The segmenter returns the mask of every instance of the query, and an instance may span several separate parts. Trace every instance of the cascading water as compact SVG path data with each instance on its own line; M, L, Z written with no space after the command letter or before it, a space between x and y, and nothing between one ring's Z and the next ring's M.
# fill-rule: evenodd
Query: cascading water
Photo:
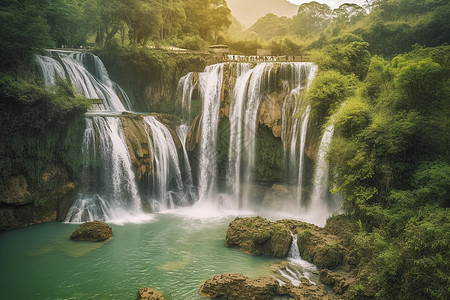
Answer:
M151 203L153 211L163 210L180 206L185 206L187 203L186 198L183 192L183 185L177 150L171 134L168 128L160 122L153 116L145 116L144 119L146 126L146 131L153 163L153 189L156 197Z
M291 151L291 160L296 162L299 155L297 150L297 139L299 135L298 124L306 124L302 127L305 132L303 137L304 141L306 134L306 129L309 113L301 119L295 116L300 111L297 99L300 92L304 87L308 86L313 79L317 71L317 67L311 63L285 63L279 64L269 63L257 64L252 70L250 64L237 64L237 79L231 98L229 117L230 121L230 140L227 179L228 186L237 202L235 206L246 209L250 205L248 197L248 190L241 191L241 181L249 182L252 176L252 172L255 167L255 149L258 124L257 118L262 97L271 91L274 86L272 75L277 67L281 66L281 72L290 74L285 79L285 89L287 94L283 106L282 125L283 141L287 139L288 124L286 120L285 105L294 103L296 107L292 113L292 127L289 142L293 140L294 147ZM244 154L246 158L245 166L240 163ZM305 142L299 147L303 150ZM299 169L301 175L303 170ZM307 122L302 122L305 118Z
M313 180L313 192L312 192L309 206L307 210L308 216L315 224L319 224L321 226L325 225L326 217L331 213L326 202L329 193L328 184L328 170L329 172L328 164L326 160L326 156L334 131L334 124L327 126L322 137L317 156Z
M193 77L194 79L194 73L190 72L179 80L177 91L179 95L180 93L181 98L182 114L182 118L185 123L190 124L191 122L191 103L193 92L195 87Z
M92 54L67 51L49 51L49 56L42 56L38 55L36 60L43 76L45 84L49 86L55 85L57 78L66 79L68 78L76 90L82 95L88 98L97 99L103 99L103 104L93 104L93 110L120 111L126 111L126 106L130 109L131 105L128 97L118 85L109 79L106 69L100 59ZM94 74L88 71L93 70ZM125 105L121 102L124 101Z
M282 114L282 139L286 155L289 159L290 164L293 168L289 168L289 175L293 177L298 177L297 200L297 209L302 203L302 188L304 172L304 152L308 122L309 121L310 107L304 103L304 97L300 96L301 91L309 87L317 72L317 66L312 63L289 63L291 74L291 78L290 82L291 90L285 98L283 103ZM298 169L295 168L298 164Z
M310 106L308 105L306 110L304 114L302 116L300 120L301 120L300 134L299 137L300 141L299 152L299 156L298 161L299 159L298 178L297 191L296 196L297 194L297 209L299 209L302 203L303 193L302 189L303 187L303 180L304 161L305 151L306 139L307 127L309 119L310 111Z
M86 161L86 169L90 166L98 166L98 173L93 176L87 176L82 179L83 192L78 198L67 214L66 222L81 222L97 220L114 221L122 218L126 215L136 213L141 211L141 204L139 196L134 173L132 167L127 147L124 140L124 135L121 123L118 118L96 116L98 117L86 118L86 127L82 151ZM85 173L90 175L90 170L86 170Z
M179 138L182 145L184 161L185 174L184 179L184 183L186 190L188 194L188 198L192 198L193 197L193 193L192 188L193 190L192 168L191 169L189 158L186 147L186 142L188 134L191 128L192 127L185 124L184 124L182 125L181 125L176 128L176 132Z
M202 127L200 140L199 185L199 203L206 203L208 199L216 188L217 168L216 151L217 133L219 117L220 100L222 92L223 70L223 64L207 66L204 72L199 74L199 81L201 94L203 103L202 112Z
M232 193L234 199L240 199L240 186L241 178L240 178L242 143L242 132L244 124L244 108L246 91L248 86L248 81L252 74L251 68L251 64L239 64L237 70L237 78L230 105L229 120L230 118L230 138L229 153L227 171L227 183L228 187ZM238 200L234 203L239 205Z
M119 86L110 79L105 67L99 58L92 54L69 51L49 51L47 56L37 55L36 62L42 75L45 84L50 87L55 86L58 79L69 80L78 93L85 97L102 100L102 104L94 104L93 109L97 113L89 112L86 117L86 126L82 149L85 158L84 167L84 175L82 179L82 190L66 217L67 222L80 222L98 220L121 222L125 219L133 218L142 212L141 202L132 165L125 139L121 121L119 118L110 116L132 108L128 97Z
M195 73L190 73L180 79L178 87L182 108L182 124L176 129L182 146L183 155L179 157L171 131L154 117L144 117L144 121L151 155L153 170L151 186L154 190L149 192L152 210L167 209L187 205L196 199L198 203L236 209L253 209L254 201L250 198L246 183L252 182L256 161L256 143L261 102L283 86L285 97L282 104L281 136L289 166L296 175L297 196L293 199L299 213L303 200L305 148L310 109L301 96L301 91L308 87L317 72L317 67L311 63L262 63L255 65L240 63L228 65L236 70L236 80L231 88L229 105L230 137L226 178L232 201L217 201L222 197L216 197L218 179L217 156L217 135L221 102L224 97L224 63L206 67L204 72L198 74L198 81ZM132 108L129 99L120 87L109 79L108 73L98 57L84 53L65 51L50 51L48 56L37 56L37 61L46 84L50 86L57 84L57 78L69 80L80 94L88 98L101 99L103 103L94 105L95 112L87 113L83 151L86 157L87 173L93 170L102 174L86 174L87 183L67 218L70 221L78 222L96 219L112 220L119 217L118 211L142 212L141 201L124 136L120 118L111 116ZM198 154L198 195L194 195L194 183L186 144L191 122L191 101L196 88L202 100ZM316 183L312 193L308 212L317 206L326 207L326 191L327 178L318 170L323 169L325 150L331 139L327 143L328 127L321 144L315 173ZM184 163L180 168L180 157Z
M285 149L285 154L289 161L287 165L291 172L290 176L295 182L297 194L293 202L299 214L303 203L304 168L306 139L309 117L311 109L304 101L301 92L309 86L317 73L317 66L312 63L262 63L254 65L245 63L228 64L231 74L235 68L236 79L230 95L229 117L230 123L230 134L228 154L228 163L226 167L226 181L232 200L226 202L227 208L242 209L253 209L254 202L249 194L248 185L243 183L251 182L255 165L259 110L263 99L279 88L277 80L283 82L285 97L283 101L282 118L282 139ZM204 72L199 74L199 89L203 103L200 138L199 195L199 203L203 203L215 188L217 179L216 145L218 122L218 113L222 96L223 74L223 64L206 67ZM195 88L193 83L194 73L190 73L179 80L178 90L181 95L181 101L184 117L189 114L189 106Z
M315 284L311 279L311 274L318 271L316 266L306 261L301 258L297 242L297 234L293 234L290 230L292 240L287 257L288 261L291 263L291 267L287 266L283 268L278 270L281 277L278 281L281 285L288 281L297 286L301 284L301 278L306 278L310 283Z

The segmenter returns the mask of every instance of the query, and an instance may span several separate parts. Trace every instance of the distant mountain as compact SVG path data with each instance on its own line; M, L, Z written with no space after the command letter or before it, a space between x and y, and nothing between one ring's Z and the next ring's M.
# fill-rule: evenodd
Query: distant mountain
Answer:
M297 14L299 6L293 4L286 0L227 0L228 6L231 10L232 14L247 28L254 24L258 19L268 13L272 13L278 16L286 16L291 17Z

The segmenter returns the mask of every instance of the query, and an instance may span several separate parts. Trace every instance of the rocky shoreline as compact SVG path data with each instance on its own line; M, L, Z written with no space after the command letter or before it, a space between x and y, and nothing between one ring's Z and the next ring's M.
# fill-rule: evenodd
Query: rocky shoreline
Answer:
M328 225L324 228L299 221L291 220L283 220L272 222L262 217L238 218L230 223L226 236L225 245L229 247L239 247L242 251L251 255L262 255L285 258L293 241L292 235L297 235L297 245L302 258L318 267L319 284L312 282L297 271L288 263L275 266L272 268L277 269L283 268L293 274L297 273L299 279L296 285L290 282L286 283L279 280L274 276L251 279L241 274L220 274L206 280L200 288L199 292L202 296L210 298L222 297L226 299L271 299L275 296L289 296L295 299L350 299L350 287L356 282L350 272L352 268L351 259L346 244L345 228L338 230L336 224Z

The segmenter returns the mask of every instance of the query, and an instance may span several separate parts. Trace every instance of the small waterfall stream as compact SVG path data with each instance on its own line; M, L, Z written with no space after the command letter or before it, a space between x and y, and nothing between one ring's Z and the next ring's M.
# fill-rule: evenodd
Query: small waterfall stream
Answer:
M190 125L191 121L191 102L194 89L194 83L193 79L194 77L194 73L190 72L179 80L177 91L180 96L181 96L182 116L182 120Z
M307 279L310 283L315 284L311 279L311 274L318 271L316 266L306 261L301 258L297 242L297 234L293 234L290 230L290 232L292 239L291 245L288 252L287 259L291 265L279 269L278 271L282 278L277 278L278 282L282 285L288 282L292 283L295 286L299 286L301 283L301 279L303 278Z
M307 210L308 217L320 226L325 226L326 218L331 212L326 202L329 193L328 182L328 170L329 172L328 164L326 160L326 156L334 131L334 125L332 124L327 126L321 140L317 157L313 180L313 192L312 192L309 206Z

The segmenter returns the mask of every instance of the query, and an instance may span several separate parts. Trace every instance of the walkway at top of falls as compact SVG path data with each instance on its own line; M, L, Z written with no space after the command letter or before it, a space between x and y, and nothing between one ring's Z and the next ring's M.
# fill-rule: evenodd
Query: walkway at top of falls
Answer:
M309 62L310 60L309 56L287 56L289 55L281 56L260 56L256 55L252 56L238 55L234 55L230 54L232 55L225 55L219 58L221 60L225 62L257 62L255 63L264 62Z
M198 51L174 47L165 47L147 46L147 48L154 50L160 50L169 52L184 53L194 54L209 55L216 58L220 62L246 62L250 63L271 62L310 62L311 58L307 55L244 55L221 53L212 53L208 51ZM93 51L87 47L81 48L55 48L55 50L87 52Z

